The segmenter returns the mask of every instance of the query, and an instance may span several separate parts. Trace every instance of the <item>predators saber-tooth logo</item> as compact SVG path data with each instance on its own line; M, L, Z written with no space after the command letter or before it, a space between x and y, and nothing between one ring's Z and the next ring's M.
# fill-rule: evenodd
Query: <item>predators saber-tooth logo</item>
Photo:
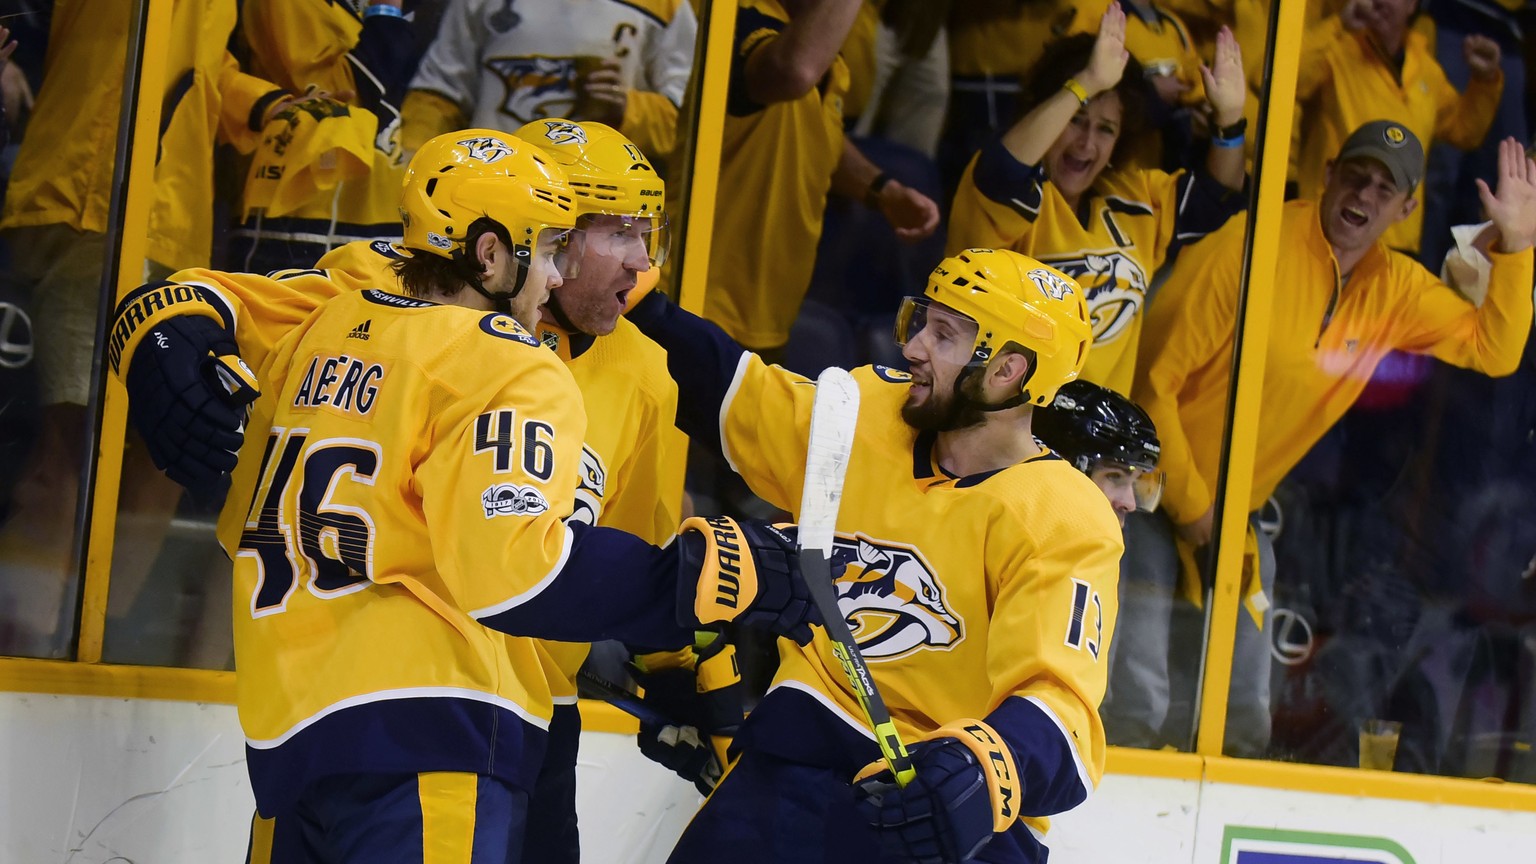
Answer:
M576 99L576 76L575 58L547 57L496 57L485 60L485 66L502 81L506 92L498 111L522 123L542 118L567 116L572 113Z
M855 640L867 661L893 660L921 649L949 649L964 639L964 622L948 608L944 588L919 552L909 547L856 535L852 538L836 537L832 564L846 564L846 569L835 585L839 609L847 619Z
M488 164L492 164L509 155L514 151L505 143L492 137L478 137L454 142L459 146L464 147L468 152L469 157L479 160Z
M1121 335L1134 320L1145 302L1148 286L1146 274L1135 260L1118 251L1112 250L1103 252L1090 252L1070 258L1047 259L1042 262L1074 278L1085 291L1095 343L1110 341Z
M566 121L545 120L546 132L544 136L556 145L571 144L586 144L588 139L584 129L575 123Z
M1029 271L1026 275L1037 287L1043 294L1056 300L1062 300L1075 292L1071 283L1056 273L1043 268L1036 268Z
M600 456L588 446L583 445L578 483L572 515L567 520L595 526L602 515L606 493L606 468Z

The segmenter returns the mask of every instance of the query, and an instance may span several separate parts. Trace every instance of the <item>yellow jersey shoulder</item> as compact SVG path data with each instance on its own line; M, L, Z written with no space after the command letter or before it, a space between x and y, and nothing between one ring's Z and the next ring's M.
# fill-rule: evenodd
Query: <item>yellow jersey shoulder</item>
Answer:
M993 496L1037 537L1048 537L1057 531L1098 533L1121 541L1122 531L1113 510L1104 494L1084 473L1056 454L1048 451L1038 456L1005 469L974 487Z
M592 348L572 363L590 362L601 367L604 375L617 375L627 380L651 402L675 404L677 387L668 371L666 350L641 333L633 323L621 316L613 333L597 338Z
M339 283L352 285L356 287L372 287L394 292L401 293L399 281L393 267L396 262L409 259L413 255L410 251L396 244L381 240L371 241L356 241L342 245L330 251L317 262L316 268L325 271L328 277Z
M336 297L326 309L329 330L344 333L343 339L395 355L426 370L449 370L450 381L466 380L477 381L495 379L486 371L512 364L519 370L529 369L529 364L564 369L563 364L515 319L508 315L443 304L369 288Z

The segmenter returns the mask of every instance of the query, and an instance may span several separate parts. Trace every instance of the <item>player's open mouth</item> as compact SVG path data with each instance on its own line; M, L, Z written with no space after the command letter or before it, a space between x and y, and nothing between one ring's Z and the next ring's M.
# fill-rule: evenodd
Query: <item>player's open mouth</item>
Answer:
M626 288L616 293L615 296L619 304L623 306L627 304L628 298L632 288Z
M1362 211L1356 208L1345 207L1341 211L1341 217L1349 224L1355 227L1363 227L1369 220L1368 215Z

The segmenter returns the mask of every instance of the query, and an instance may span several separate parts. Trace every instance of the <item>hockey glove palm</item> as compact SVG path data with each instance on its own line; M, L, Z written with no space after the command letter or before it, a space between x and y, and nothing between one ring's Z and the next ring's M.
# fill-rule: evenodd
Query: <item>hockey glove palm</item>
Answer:
M855 808L878 831L885 849L902 860L926 864L955 864L971 859L998 832L1006 830L1017 817L1017 773L1011 753L992 728L979 721L962 721L940 728L931 739L916 743L910 750L917 777L904 788L897 786L883 761L869 765L854 781Z
M711 518L691 517L682 523L679 538L679 621L693 619L706 626L730 622L763 628L805 644L812 640L810 625L822 623L800 571L794 539L789 534L767 523L749 520L739 521L724 516Z
M130 397L129 415L144 440L155 465L204 503L220 503L229 485L228 473L235 467L243 437L245 407L258 396L255 377L239 356L234 340L216 321L200 315L176 315L156 323L135 349L125 382Z

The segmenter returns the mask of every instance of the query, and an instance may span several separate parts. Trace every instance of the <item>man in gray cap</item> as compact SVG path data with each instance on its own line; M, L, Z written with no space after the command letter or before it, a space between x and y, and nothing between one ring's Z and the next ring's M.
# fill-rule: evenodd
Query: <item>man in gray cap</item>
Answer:
M1513 138L1502 143L1496 190L1477 180L1482 203L1500 237L1491 248L1492 272L1487 298L1476 307L1406 255L1392 251L1381 240L1383 233L1414 211L1413 190L1422 177L1423 146L1402 123L1375 120L1352 132L1329 167L1321 201L1288 201L1283 212L1274 306L1270 317L1250 512L1259 511L1281 480L1357 399L1383 357L1394 350L1433 355L1443 361L1498 377L1510 374L1519 363L1532 322L1533 247L1536 243L1536 167ZM1190 565L1210 541L1234 347L1246 221L1241 215L1184 252L1146 315L1132 398L1150 415L1160 436L1166 484L1159 513L1131 515L1127 522L1121 613L1107 698L1102 708L1110 743L1152 746L1185 741L1183 734L1160 737L1169 702L1167 651L1173 592L1182 575L1185 596L1200 597L1199 580ZM1248 576L1240 592L1247 613L1239 616L1226 740L1228 753L1263 756L1270 734L1268 622L1274 558L1266 537L1250 527Z
M1345 140L1337 158L1328 165L1321 203L1322 230L1338 261L1341 276L1347 275L1390 227L1411 215L1419 204L1413 193L1422 178L1425 154L1422 144L1408 128L1394 121L1376 120L1360 126Z

